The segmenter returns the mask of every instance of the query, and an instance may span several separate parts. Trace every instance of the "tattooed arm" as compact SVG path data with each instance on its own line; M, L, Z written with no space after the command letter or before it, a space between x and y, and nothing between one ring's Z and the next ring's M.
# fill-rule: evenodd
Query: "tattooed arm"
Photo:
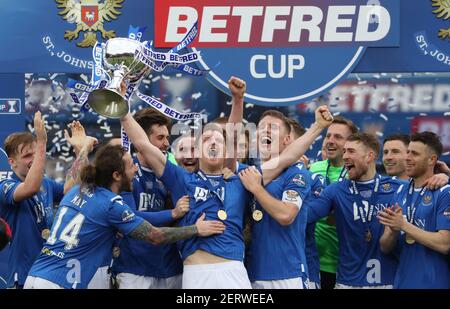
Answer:
M80 173L83 167L87 166L89 163L88 159L88 155L89 151L86 149L82 149L69 170L66 175L64 186L64 194L66 194L72 187L78 183L80 183Z
M69 190L75 185L80 182L80 173L83 168L84 167L89 164L88 158L88 154L92 151L93 147L97 142L97 138L86 136L84 128L79 121L75 121L68 125L72 133L71 137L66 129L64 133L65 138L70 145L72 145L76 154L76 158L66 176L64 187L64 195Z
M205 215L204 213L197 221L195 225L193 225L182 227L166 227L156 228L146 221L144 221L134 230L127 236L129 236L136 239L146 241L156 245L166 244L189 238L195 236L207 237L216 234L221 234L226 229L222 222L216 221L204 221Z
M129 236L136 239L146 241L156 245L172 243L177 241L195 236L199 233L195 225L187 226L188 227L174 228L164 227L160 228L156 228L146 221L143 221L139 226L128 235Z

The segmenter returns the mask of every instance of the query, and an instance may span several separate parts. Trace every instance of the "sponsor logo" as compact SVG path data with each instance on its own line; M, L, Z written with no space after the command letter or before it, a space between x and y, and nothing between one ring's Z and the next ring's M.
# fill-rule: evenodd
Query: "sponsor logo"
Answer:
M206 201L208 196L209 191L206 189L200 187L196 187L195 191L194 196L196 202L199 201Z
M228 94L227 81L231 75L239 76L247 81L246 101L261 105L276 106L289 105L312 99L328 91L347 75L357 65L367 46L399 46L399 1L345 0L334 2L307 0L246 0L236 1L214 0L155 0L155 47L170 47L181 40L191 26L197 21L199 25L199 33L192 45L194 51L201 49L202 57L199 61L202 69L209 70L209 80L217 87Z
M135 214L129 209L127 209L123 211L122 216L122 222L127 222L132 220L135 216Z
M304 175L298 174L297 174L292 180L296 185L300 187L304 187L306 184L306 182L303 176Z
M21 100L16 98L0 98L0 114L21 114Z

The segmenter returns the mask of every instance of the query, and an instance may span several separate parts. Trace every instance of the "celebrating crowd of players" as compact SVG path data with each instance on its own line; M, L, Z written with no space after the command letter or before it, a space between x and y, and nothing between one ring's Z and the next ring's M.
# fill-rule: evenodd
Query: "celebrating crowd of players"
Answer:
M207 124L201 132L183 134L173 145L174 157L168 152L171 120L151 109L141 109L133 117L130 113L120 120L136 151L132 155L123 148L120 139L100 141L87 135L79 121L71 123L64 136L77 155L63 185L44 176L46 145L47 140L44 123L39 112L34 115L35 136L26 132L13 133L5 140L4 147L14 175L0 182L0 248L9 245L8 288L128 288L155 289L159 288L260 289L286 288L293 289L320 288L450 288L450 168L438 160L443 150L438 136L430 132L392 136L384 140L382 152L386 175L380 175L375 167L381 148L376 136L362 132L348 119L332 116L324 105L315 110L315 122L306 130L295 121L274 110L265 111L256 128L257 164L248 165L252 136L242 129L245 82L232 76L228 84L233 97L231 114ZM327 129L322 150L323 160L310 165L304 154L324 129Z

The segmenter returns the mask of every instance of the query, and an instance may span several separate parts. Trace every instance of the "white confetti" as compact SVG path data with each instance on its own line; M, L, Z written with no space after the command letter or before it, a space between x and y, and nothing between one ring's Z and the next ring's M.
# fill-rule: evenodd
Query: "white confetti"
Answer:
M202 96L202 93L201 92L197 92L197 93L192 94L191 98L194 100L196 100Z
M379 74L374 74L373 77L377 79L380 79L381 77L381 75Z
M364 81L360 81L359 80L358 85L362 85L367 84L367 82L365 79Z
M388 117L382 113L380 113L380 117L386 121L388 121Z
M398 79L394 78L389 79L392 81L390 82L397 83L398 83Z
M441 155L445 156L450 155L450 151L449 152L445 152Z
M105 136L103 137L108 138L113 137L113 133L108 133L103 135Z
M245 108L253 108L254 106L255 105L251 103L247 103L245 106Z
M64 167L61 163L61 162L58 161L56 164L56 171L64 171Z
M382 132L378 131L376 133L377 136L382 137L383 137L384 134Z
M427 116L427 113L421 113L418 115L423 116Z
M153 78L152 81L153 82L159 81L161 78L160 76L157 76Z
M162 79L165 80L169 80L170 78L170 76L162 74Z

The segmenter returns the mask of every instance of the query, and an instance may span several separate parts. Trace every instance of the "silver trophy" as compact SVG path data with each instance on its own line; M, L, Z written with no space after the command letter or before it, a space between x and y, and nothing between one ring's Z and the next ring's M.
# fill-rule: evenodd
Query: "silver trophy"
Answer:
M113 38L108 40L105 46L103 54L103 65L112 79L107 88L97 89L91 92L88 97L87 102L93 110L104 117L117 119L126 115L129 110L129 105L127 100L122 94L121 87L124 80L126 84L133 83L137 83L152 70L143 63L135 58L135 52L142 47L142 43L133 39L123 38Z

